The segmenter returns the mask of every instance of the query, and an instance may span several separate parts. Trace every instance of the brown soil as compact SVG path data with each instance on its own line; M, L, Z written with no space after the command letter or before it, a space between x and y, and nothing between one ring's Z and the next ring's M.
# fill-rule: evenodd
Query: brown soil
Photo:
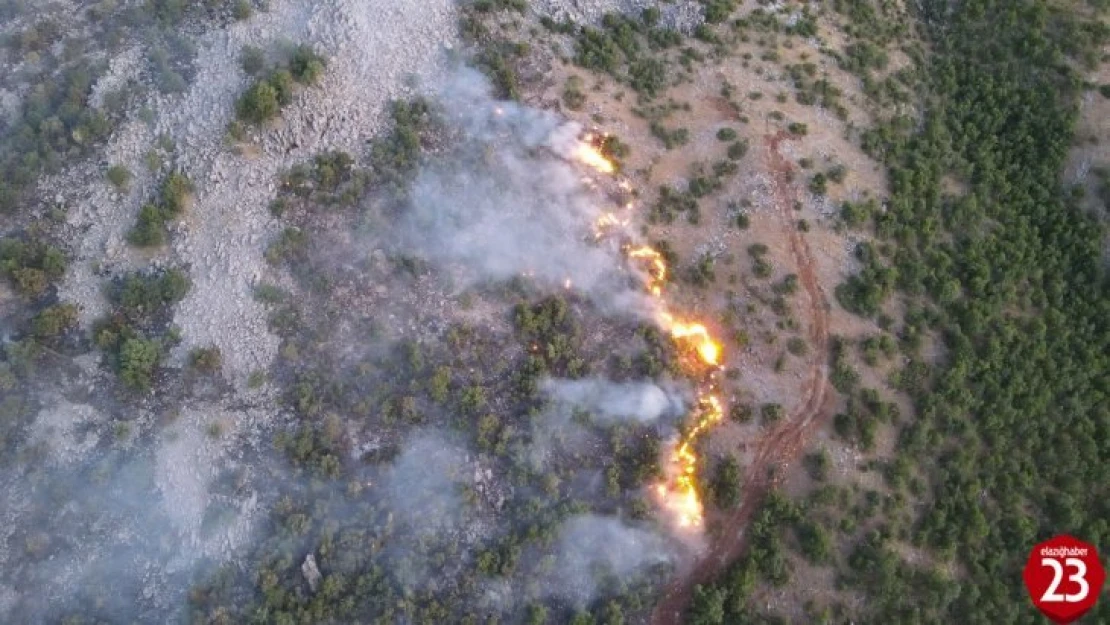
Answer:
M784 473L783 469L797 459L815 431L831 417L835 395L828 392L827 363L829 329L829 305L824 291L817 278L814 258L807 242L795 223L794 201L796 194L791 182L793 164L780 153L780 145L791 138L785 131L763 137L768 149L768 169L772 172L775 204L789 242L790 250L809 303L809 339L814 353L802 391L803 404L781 424L767 432L758 443L753 462L748 468L742 504L738 509L717 519L724 529L689 574L675 581L666 589L652 616L653 625L668 625L680 623L695 586L711 581L742 553L746 546L746 527L768 492L780 482Z

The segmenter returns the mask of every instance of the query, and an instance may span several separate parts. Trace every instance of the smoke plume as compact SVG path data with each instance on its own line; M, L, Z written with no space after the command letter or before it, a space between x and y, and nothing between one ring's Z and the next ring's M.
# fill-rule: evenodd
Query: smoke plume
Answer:
M591 192L581 173L569 164L582 127L561 120L553 114L491 99L486 81L474 70L459 70L438 93L448 125L460 134L458 144L420 170L410 193L411 205L402 228L402 248L434 261L461 268L470 280L501 280L528 275L542 287L564 287L568 281L578 290L611 307L631 309L642 297L629 283L614 245L596 242L591 228L603 211L596 193Z
M547 586L549 594L568 600L580 608L604 591L607 583L626 580L637 574L641 574L654 565L668 564L674 556L659 534L632 526L614 518L592 515L583 515L567 521L563 527L556 545L556 562L552 583Z
M587 412L600 424L610 424L623 421L632 421L640 423L653 423L663 418L683 414L685 403L680 395L673 389L666 389L650 382L634 382L620 383L594 378L580 380L546 379L539 386L555 404L558 409L579 409Z

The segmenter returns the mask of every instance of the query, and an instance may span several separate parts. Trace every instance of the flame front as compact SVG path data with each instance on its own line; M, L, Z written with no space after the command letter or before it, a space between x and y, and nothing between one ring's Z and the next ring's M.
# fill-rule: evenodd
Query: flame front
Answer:
M593 134L587 134L584 141L578 143L574 155L575 159L584 164L602 173L609 174L614 173L616 169L615 165L602 154L598 147L593 144L595 140Z
M716 372L721 368L722 347L704 324L680 319L665 309L658 312L658 322L680 349L697 356L686 360L687 371L703 380L697 391L697 404L692 424L678 440L669 457L665 481L654 487L662 508L674 515L679 527L700 530L704 523L704 508L698 488L699 459L696 449L697 442L723 417L722 402L715 381ZM661 252L649 246L626 246L624 252L631 260L646 264L645 289L654 296L666 307L663 291L669 276L669 269L665 258ZM603 173L612 173L617 169L592 145L593 135L588 135L574 153L578 161ZM596 222L595 231L599 239L613 229L626 227L630 221L605 212ZM620 188L629 192L632 185L626 180L620 180ZM624 208L633 208L630 201Z
M708 329L703 324L691 322L685 322L677 320L668 313L664 312L660 314L661 324L668 330L675 341L683 345L692 345L696 350L702 362L707 365L716 366L720 364L721 346L711 335Z
M672 452L667 483L660 484L655 488L663 506L675 516L680 527L687 528L700 528L704 520L703 506L699 496L697 481L699 461L694 445L698 439L724 417L720 400L717 395L711 392L703 395L699 398L695 421L692 426L680 440Z
M662 289L667 280L668 274L668 270L666 262L661 253L654 249L648 246L641 246L628 249L627 253L630 258L637 259L646 259L648 263L648 268L650 279L645 286L652 295L659 297L662 295Z

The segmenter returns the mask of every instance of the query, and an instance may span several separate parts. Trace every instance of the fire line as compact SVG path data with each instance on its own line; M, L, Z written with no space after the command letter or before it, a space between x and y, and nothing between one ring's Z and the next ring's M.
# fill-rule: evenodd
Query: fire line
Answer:
M700 531L704 524L704 507L698 487L698 479L701 463L696 448L699 441L723 416L722 401L714 380L714 374L721 368L722 347L703 323L680 319L670 311L663 293L670 273L664 254L648 245L627 246L623 251L629 260L643 266L645 290L658 300L663 308L657 315L657 321L682 352L691 356L684 359L684 369L701 381L696 391L697 399L691 422L685 432L680 436L670 454L665 479L654 488L662 507L674 516L679 527ZM613 174L618 169L595 147L596 137L587 135L573 153L576 160L604 174ZM628 226L627 220L621 220L611 213L605 213L594 226L598 238L605 236L612 228ZM630 190L631 186L627 180L620 180L621 189Z

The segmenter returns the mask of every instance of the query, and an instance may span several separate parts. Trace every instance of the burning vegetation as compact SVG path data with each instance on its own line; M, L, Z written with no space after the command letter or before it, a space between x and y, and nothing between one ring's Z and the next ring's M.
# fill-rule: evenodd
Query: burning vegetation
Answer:
M699 441L725 415L715 377L722 365L722 347L703 323L680 319L672 311L663 293L669 277L669 268L662 253L648 245L625 245L624 250L627 258L635 264L642 265L644 289L654 297L654 319L672 339L681 352L690 356L683 359L685 373L701 380L696 389L697 400L688 425L678 439L669 455L665 481L655 486L655 492L662 508L671 513L680 528L702 531L704 521L704 508L698 485L701 465L696 448ZM616 173L616 168L595 145L594 135L588 133L573 152L576 160L604 174ZM596 230L602 237L616 226L627 225L628 221L619 219L611 213L606 213L597 221ZM625 210L633 210L633 205L628 203ZM623 189L628 181L621 181Z

